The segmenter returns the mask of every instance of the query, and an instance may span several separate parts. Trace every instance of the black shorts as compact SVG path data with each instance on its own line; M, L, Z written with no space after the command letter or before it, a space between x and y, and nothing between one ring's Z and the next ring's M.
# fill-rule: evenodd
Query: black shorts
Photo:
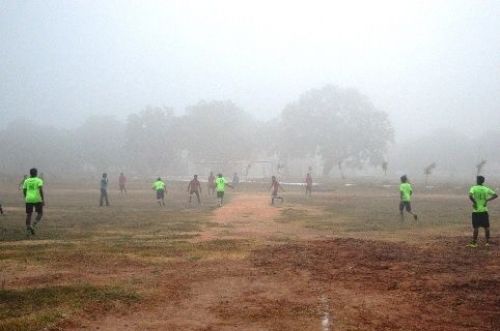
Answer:
M165 191L163 190L157 190L156 192L156 196L158 200L163 199L164 199L164 195Z
M217 191L217 197L219 198L223 198L224 194L224 191Z
M43 203L39 202L41 203L26 203L26 213L29 214L33 213L33 211L34 209L37 214L43 213Z
M489 223L489 216L488 212L480 212L478 213L472 213L472 224L473 228L478 228L480 227L489 228L490 224Z
M407 212L411 212L412 211L411 204L409 201L401 201L399 205L399 209L401 212L406 209Z

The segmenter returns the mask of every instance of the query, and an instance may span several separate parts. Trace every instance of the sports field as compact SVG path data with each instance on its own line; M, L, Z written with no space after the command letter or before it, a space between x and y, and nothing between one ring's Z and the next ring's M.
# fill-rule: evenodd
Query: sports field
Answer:
M302 187L285 187L285 203L271 206L267 183L244 185L226 194L227 200L223 208L216 208L216 197L208 197L204 190L202 206L187 206L186 183L168 184L167 208L158 207L148 181L131 183L127 196L110 190L111 207L97 207L99 193L94 182L86 184L48 182L45 186L46 204L45 215L34 237L26 239L22 194L13 183L2 186L2 200L6 214L0 221L0 331L29 330L246 330L332 330L423 330L427 331L500 330L500 204L495 200L490 206L493 246L473 249L465 247L470 238L470 203L467 196L467 187L450 186L431 190L415 187L413 206L420 218L417 223L409 217L401 224L397 208L399 195L397 186L332 184L320 186L311 199L305 199Z

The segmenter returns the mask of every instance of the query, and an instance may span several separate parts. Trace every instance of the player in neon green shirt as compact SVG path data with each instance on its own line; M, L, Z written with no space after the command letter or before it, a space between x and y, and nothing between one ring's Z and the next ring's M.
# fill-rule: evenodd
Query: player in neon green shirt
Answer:
M417 214L413 213L412 210L411 204L411 200L413 193L412 187L408 180L407 176L403 175L400 179L401 180L400 189L400 201L399 208L401 219L401 221L404 221L404 210L406 209L407 212L413 216L414 220L417 220L418 218Z
M219 173L217 178L216 178L214 182L217 194L218 201L219 207L222 207L225 189L225 185L231 188L235 188L233 186L229 184L227 180L225 179L221 173Z
M486 245L489 246L490 245L489 238L490 240L489 217L487 203L497 198L498 196L495 191L484 185L485 179L483 176L477 176L476 181L477 181L477 185L472 186L469 191L469 198L473 204L472 220L473 232L473 240L467 245L470 247L477 247L477 242L479 227L483 227L485 230Z
M165 202L164 199L166 191L166 185L164 181L163 182L159 176L155 182L154 182L152 188L156 191L156 195L157 201L158 202L160 206L165 206Z
M41 220L43 216L44 199L43 188L43 180L36 176L38 173L36 168L32 168L30 171L30 176L24 181L23 186L23 193L25 198L26 212L26 222L27 234L35 234L34 228ZM37 215L34 223L32 227L31 220L33 211L34 209Z

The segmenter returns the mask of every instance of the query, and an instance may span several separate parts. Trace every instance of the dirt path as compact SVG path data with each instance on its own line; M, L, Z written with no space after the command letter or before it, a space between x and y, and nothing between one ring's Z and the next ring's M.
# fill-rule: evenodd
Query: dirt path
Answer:
M282 215L282 211L288 209L288 205L278 203L274 206L270 204L270 199L268 195L247 193L233 195L232 200L227 204L222 207L215 210L211 221L218 226L206 229L200 236L198 240L231 239L242 239L266 241L270 240L275 241L294 239L310 239L320 236L317 231L305 229L302 225L280 222Z
M65 330L211 330L223 330L228 328L211 308L218 305L223 298L232 298L243 288L248 288L249 280L245 275L248 271L248 266L242 266L241 259L228 259L223 256L215 255L208 260L194 263L181 262L166 266L160 270L156 268L157 276L155 289L146 290L147 301L134 309L133 313L109 313L104 315L98 311L94 314L85 313L76 321L66 323L61 327ZM274 220L280 216L280 209L270 206L267 196L254 194L235 194L230 202L214 211L210 221L215 225L206 228L192 243L201 243L219 239L249 240L270 237L280 231ZM144 270L135 270L131 272L140 275ZM218 325L217 329L212 329L206 325ZM251 327L248 330L259 330ZM239 330L247 330L240 326Z

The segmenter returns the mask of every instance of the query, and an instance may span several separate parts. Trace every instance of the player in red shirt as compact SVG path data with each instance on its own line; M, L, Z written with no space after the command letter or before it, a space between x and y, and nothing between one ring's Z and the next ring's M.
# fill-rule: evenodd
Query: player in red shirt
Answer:
M278 196L278 191L281 189L283 192L284 190L283 188L275 176L272 176L272 182L270 188L271 191L272 189L272 195L271 204L274 204L274 200L277 199L279 199L283 204L284 199L282 198L284 197Z
M127 179L125 175L122 173L120 173L119 180L119 185L120 193L127 193L126 186Z

